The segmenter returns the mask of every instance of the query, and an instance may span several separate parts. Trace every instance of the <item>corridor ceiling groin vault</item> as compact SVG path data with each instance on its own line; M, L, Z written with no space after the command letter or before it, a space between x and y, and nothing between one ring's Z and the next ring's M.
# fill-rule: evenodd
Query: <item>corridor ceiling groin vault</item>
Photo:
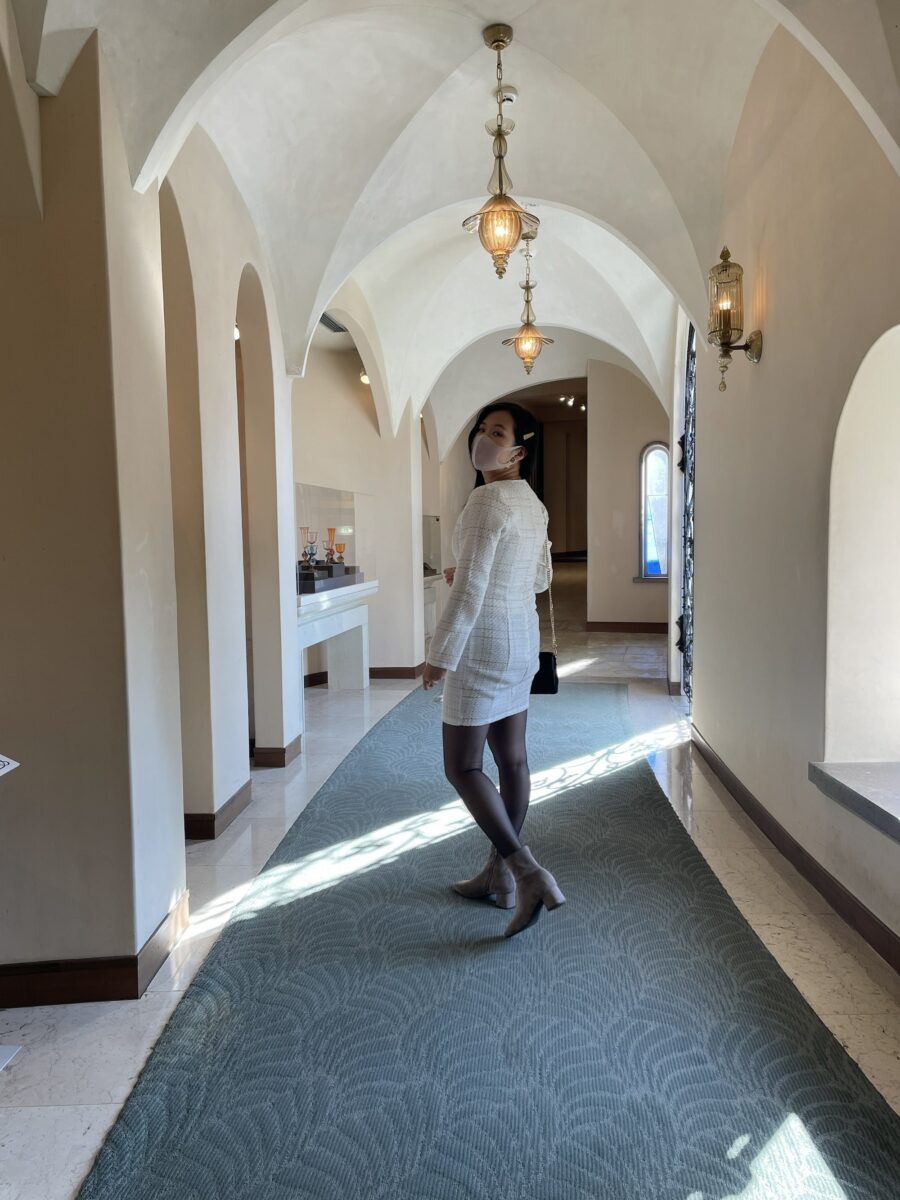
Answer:
M900 104L895 72L899 40L887 37L878 0L854 5L852 29L844 6L824 0L604 0L382 3L339 0L162 0L149 6L110 0L14 0L27 76L41 94L56 94L91 29L97 28L119 110L132 178L140 191L160 182L189 137L213 140L246 201L271 269L289 374L301 375L319 315L333 304L352 323L377 383L379 406L395 431L408 402L417 414L456 356L484 335L513 330L520 305L520 256L502 284L485 271L478 239L462 234L460 221L482 203L491 160L483 123L491 116L493 73L480 34L486 21L510 21L516 36L505 57L506 79L520 89L508 159L518 199L542 217L536 259L540 323L595 342L629 361L665 404L678 304L702 324L707 266L715 259L726 169L750 81L766 45L781 24L805 46L844 91L895 167L900 166ZM539 363L541 378L571 373L570 354L561 341ZM439 418L443 430L456 430L465 416L449 413Z

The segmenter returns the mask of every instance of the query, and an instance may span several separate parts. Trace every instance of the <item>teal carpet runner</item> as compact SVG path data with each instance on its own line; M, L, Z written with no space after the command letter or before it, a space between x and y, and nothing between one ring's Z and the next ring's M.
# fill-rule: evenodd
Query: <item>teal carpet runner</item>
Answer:
M527 738L536 798L526 826L526 842L558 877L569 903L511 941L501 935L510 914L452 895L447 884L480 868L487 844L467 818L442 772L440 712L434 692L415 691L378 723L321 788L236 910L167 1026L81 1192L82 1200L784 1200L896 1200L900 1193L900 1122L818 1019L741 916L674 815L628 730L623 690L606 685L563 684L558 696L533 696Z

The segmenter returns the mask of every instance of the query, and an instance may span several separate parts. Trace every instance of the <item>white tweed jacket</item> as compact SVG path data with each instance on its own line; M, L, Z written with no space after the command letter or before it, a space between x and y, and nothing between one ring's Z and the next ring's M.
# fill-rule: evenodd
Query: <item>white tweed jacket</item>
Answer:
M547 590L552 575L547 537L548 512L525 479L510 479L485 484L472 490L453 530L452 549L457 561L450 595L431 640L427 654L428 663L455 671L462 664L469 673L486 672L498 688L535 670L537 650L533 645L536 626L535 592Z

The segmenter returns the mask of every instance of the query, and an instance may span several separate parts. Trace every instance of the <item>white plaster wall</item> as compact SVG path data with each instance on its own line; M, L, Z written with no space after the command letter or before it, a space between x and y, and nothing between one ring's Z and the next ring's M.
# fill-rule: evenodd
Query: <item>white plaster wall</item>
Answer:
M419 417L422 431L422 494L423 512L433 515L440 515L440 463L438 455L437 433L430 406L426 405Z
M807 764L824 752L828 511L832 451L837 423L861 361L878 338L900 320L900 240L896 237L900 182L860 118L829 78L789 36L779 32L766 50L748 97L729 169L726 210L720 236L745 268L746 327L764 330L764 356L757 367L738 355L729 373L727 393L718 393L715 357L701 351L698 371L694 724L734 773L808 852L895 930L900 930L900 847L825 797L807 780Z
M830 761L900 761L900 558L896 552L900 527L900 487L896 481L900 447L900 330L898 326L881 337L865 358L855 378L838 426L831 479L828 573L828 647L825 760Z
M280 703L270 706L271 726L255 729L259 745L287 746L301 730L301 697L296 639L290 384L284 372L279 327L263 258L251 220L218 152L205 134L195 129L168 175L182 217L197 299L197 330L208 615L211 719L213 743L213 793L208 811L218 810L249 778L248 743L249 739L237 401L233 335L241 277L248 262L256 269L265 296L274 393L273 444L270 460L275 479L274 539L277 543L280 605L266 634L281 647L282 674L277 682ZM254 629L254 643L262 636Z
M372 510L365 515L374 532L379 591L369 603L370 667L416 666L423 660L424 634L422 579L421 435L418 416L413 418L408 405L395 437L389 427L380 429L371 390L359 380L359 358L352 352L341 353L311 348L304 377L294 382L294 477L297 482L352 491L372 497ZM311 656L308 669L318 669Z
M640 573L640 458L643 448L652 442L669 443L670 419L655 395L630 372L612 364L592 361L588 365L587 441L588 445L588 556L587 621L592 622L641 622L664 623L668 620L668 584L635 582Z
M118 115L101 60L101 105L104 189L124 611L130 765L136 947L142 947L185 889L185 871L176 593L170 472L159 204L155 187L141 195L132 190Z
M182 758L184 809L191 814L208 809L213 792L213 747L211 719L207 588L203 492L196 308L189 258L178 206L169 184L165 181L159 194L165 321L170 463L176 580L182 745L191 748Z
M475 484L476 474L471 462L468 449L468 432L480 407L467 420L442 463L441 482L442 566L455 565L455 558L451 551L451 541L455 523Z

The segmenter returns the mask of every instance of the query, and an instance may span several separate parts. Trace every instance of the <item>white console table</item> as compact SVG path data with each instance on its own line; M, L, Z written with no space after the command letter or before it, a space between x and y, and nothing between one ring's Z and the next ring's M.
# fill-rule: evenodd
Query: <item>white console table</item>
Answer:
M327 642L325 650L329 689L360 689L369 687L368 606L368 602L378 590L378 580L371 580L323 592L304 594L297 598L297 619L302 693L303 650L318 643Z

